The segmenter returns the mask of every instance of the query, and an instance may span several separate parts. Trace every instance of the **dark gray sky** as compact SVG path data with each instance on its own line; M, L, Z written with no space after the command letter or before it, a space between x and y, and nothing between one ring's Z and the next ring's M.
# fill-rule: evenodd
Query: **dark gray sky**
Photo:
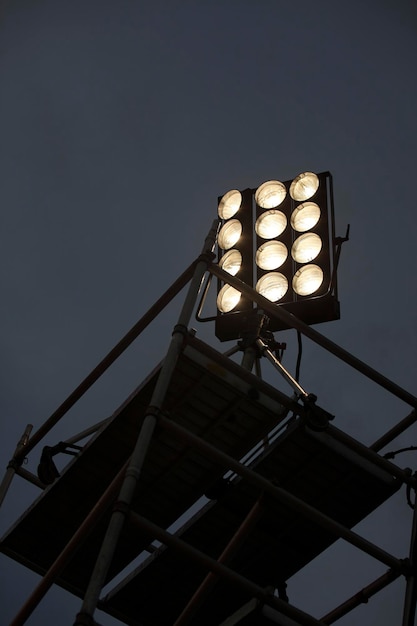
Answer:
M337 234L343 235L350 222L352 240L343 248L339 276L342 320L317 328L408 390L415 392L417 342L415 333L417 304L415 231L417 223L415 201L417 10L413 0L368 0L307 2L188 0L117 0L8 0L0 16L1 328L1 454L4 469L27 422L38 427L197 255L216 212L217 196L232 188L254 187L271 178L286 180L305 170L331 171L334 177ZM335 424L369 444L408 413L409 408L305 341L301 381L336 418ZM110 414L164 354L176 313L175 306L68 417L43 443L50 445ZM337 546L322 557L309 579L304 573L288 584L291 602L319 616L385 570L355 554L351 565L342 546ZM405 557L411 513L402 493L357 530L400 557ZM37 583L38 577L1 555L0 561L2 624L7 624ZM386 593L338 623L389 626L400 621L404 584L395 582ZM52 591L29 620L28 625L71 624L81 602L58 589ZM17 477L2 509L2 533L37 493ZM289 345L287 367L294 368L295 335L283 335ZM197 333L220 349L206 324ZM415 427L397 444L417 444ZM397 463L416 467L416 457L404 454ZM106 615L99 615L104 626L117 623ZM35 470L39 453L35 453L27 468ZM339 575L344 583L338 590L334 581Z

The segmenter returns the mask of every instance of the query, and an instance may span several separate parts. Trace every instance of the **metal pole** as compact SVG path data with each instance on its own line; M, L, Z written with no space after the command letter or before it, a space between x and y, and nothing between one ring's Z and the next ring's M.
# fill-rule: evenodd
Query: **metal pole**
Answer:
M345 615L361 604L367 603L369 599L399 577L401 574L392 570L388 570L387 572L333 610L320 619L325 623L329 625L332 624Z
M218 561L212 558L195 548L178 537L161 528L149 520L135 513L131 513L131 521L136 524L139 528L150 534L164 544L180 551L188 557L205 566L217 575L242 588L252 597L258 598L261 602L275 608L282 613L296 620L296 623L301 626L327 626L321 621L316 619L275 596L270 593L268 589L262 588Z
M249 346L244 349L244 351L241 363L241 367L251 372L256 361L257 353L256 355L256 350L253 346Z
M220 267L212 263L209 269L210 272L225 282L234 287L246 296L259 305L262 310L268 313L273 317L277 318L284 322L290 328L296 329L316 343L345 362L358 371L413 407L417 409L417 398L336 344L287 311L282 307L273 303L262 296L249 286L242 281L221 269Z
M407 576L406 588L404 606L403 619L402 626L414 626L415 622L417 594L417 515L416 490L414 490L414 508L410 546L409 558L410 566L410 570Z
M17 445L12 459L9 463L6 470L4 477L0 486L0 508L2 504L19 465L16 461L16 457L18 456L20 452L23 452L23 458L24 458L26 451L29 438L33 425L28 424L25 429L23 434Z
M42 599L64 569L72 557L75 550L94 528L97 520L108 508L110 503L122 481L127 466L127 462L117 474L73 536L51 566L9 626L22 626L27 620L36 608Z
M413 410L401 421L390 430L386 433L370 446L371 449L375 451L379 451L392 441L409 427L417 421L417 411Z
M157 421L157 417L165 398L168 387L188 330L188 326L196 301L204 275L210 262L217 235L218 222L216 219L205 242L202 254L195 267L194 272L177 324L174 329L169 347L153 392L150 404L141 429L122 484L117 502L114 508L84 599L80 612L77 616L74 626L84 624L92 619L108 570L112 560L125 518L128 513L140 475L142 467Z
M54 412L34 434L29 440L26 449L26 453L33 449L34 447L53 427L114 362L131 344L139 335L169 303L189 281L193 273L196 262L193 262L170 287L157 301L127 333L118 343L102 360ZM23 451L15 455L14 459L16 463L21 463L23 459Z
M257 338L256 342L262 353L272 364L283 377L291 386L297 395L306 398L310 396L301 386L291 375L283 366L279 360L275 357L268 347L268 346L261 338Z
M192 347L196 347L198 351L207 356L215 362L233 372L251 386L255 385L259 392L264 393L267 397L272 399L285 407L297 415L306 416L306 411L305 406L294 401L294 395L290 398L278 389L272 386L261 379L255 378L253 374L243 368L238 364L218 352L213 348L190 335L186 342Z
M257 486L262 490L270 494L279 501L287 505L292 509L316 523L338 537L342 538L366 553L397 571L404 572L405 566L403 562L334 520L285 490L275 485L271 482L213 446L176 423L160 415L158 421L160 426L192 444L195 447L201 450L211 458L217 460L221 464L227 467Z
M64 443L67 444L73 444L78 442L82 440L88 436L94 433L106 424L112 417L107 417L94 425L69 438L66 439Z
M257 500L217 560L220 563L225 563L230 560L235 552L239 547L261 515L262 511L261 497ZM173 626L185 626L194 615L201 605L205 597L215 583L218 576L211 571L204 579L183 610L175 622Z
M374 450L373 445L369 448L361 444L356 440L340 430L333 427L329 435L330 437L342 443L349 448L362 457L368 460L372 463L398 479L402 482L412 486L416 485L416 477L411 475L411 471L402 469L393 463L381 456Z
M16 470L16 474L29 482L39 488L43 490L47 487L36 475L21 467L17 467Z

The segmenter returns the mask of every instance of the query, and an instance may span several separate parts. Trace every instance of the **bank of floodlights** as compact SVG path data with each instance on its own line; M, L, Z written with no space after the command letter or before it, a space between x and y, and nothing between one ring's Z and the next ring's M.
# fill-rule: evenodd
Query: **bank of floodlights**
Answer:
M331 174L327 172L321 173L305 172L289 181L268 180L255 189L230 190L219 199L218 210L221 225L218 236L218 264L226 272L238 278L269 300L286 309L308 324L314 324L339 318L335 265L336 249L334 230L334 217ZM221 341L240 337L250 316L258 306L226 282L218 281L216 334ZM269 330L279 330L289 327L278 319L271 318Z

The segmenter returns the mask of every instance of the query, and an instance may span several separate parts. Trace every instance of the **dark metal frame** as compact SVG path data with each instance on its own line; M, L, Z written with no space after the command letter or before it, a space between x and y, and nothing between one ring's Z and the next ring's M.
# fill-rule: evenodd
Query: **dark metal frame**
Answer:
M409 558L404 560L398 559L264 478L249 468L163 416L161 408L170 379L175 369L178 357L188 336L188 325L197 301L202 282L207 272L236 288L270 316L297 330L412 407L412 412L371 446L366 453L356 441L344 434L340 434L343 443L366 457L380 467L396 467L375 453L417 421L417 398L376 371L280 307L268 301L238 279L221 270L213 261L213 250L219 222L215 222L206 240L202 253L45 422L30 438L31 424L27 427L9 464L0 489L1 503L16 473L36 484L40 483L21 467L26 456L149 324L189 282L189 288L177 323L132 456L115 478L14 619L11 626L23 625L65 567L74 551L111 501L117 501L80 611L74 625L94 624L94 613L99 603L99 597L126 516L129 510L149 444L156 426L170 430L172 434L188 441L229 469L246 478L271 495L387 565L389 571L319 620L290 605L225 566L220 559L212 559L137 514L131 513L131 519L141 528L147 529L156 538L169 545L174 545L185 554L205 565L209 571L249 590L254 598L306 626L322 626L332 623L369 598L401 575L406 577L406 593L402 626L414 626L417 589L417 508L414 513ZM177 621L177 626L189 623L189 618L198 599L210 583L210 573L202 587ZM408 471L397 468L393 471L400 480L416 492L416 478ZM247 530L251 522L251 514L226 550L226 554ZM255 507L253 514L263 505L260 501ZM303 405L297 405L299 413L303 413ZM224 355L225 364L232 362Z

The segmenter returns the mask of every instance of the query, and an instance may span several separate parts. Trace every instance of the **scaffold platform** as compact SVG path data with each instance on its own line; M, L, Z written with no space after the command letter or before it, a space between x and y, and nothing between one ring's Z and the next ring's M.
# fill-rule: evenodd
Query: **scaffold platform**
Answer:
M237 461L258 447L247 467L325 515L351 528L393 494L402 483L385 468L369 459L370 451L356 442L353 449L340 440L341 431L328 424L322 432L308 426L304 408L284 394L193 336L189 334L169 384L162 412L166 418ZM213 559L217 559L255 503L259 501L257 520L245 535L228 564L233 570L262 587L279 584L297 572L336 540L337 535L275 499L244 478L235 475L225 479L226 466L163 428L156 428L143 467L131 511L164 529L168 528L206 493L213 498L177 532L177 536ZM2 552L40 574L48 570L118 472L128 460L144 419L160 369L159 365L104 425L56 481L34 503L3 538L0 547ZM146 626L171 626L207 574L204 564L189 559L176 549L164 546L158 549L100 602L100 608L128 624ZM110 505L94 526L56 582L79 597L84 593L111 514ZM194 622L204 626L218 624L251 599L250 594L238 586L217 581L213 585ZM155 538L150 532L142 530L128 517L123 529L106 581L110 581L140 554L147 550ZM281 425L282 431L271 444L269 434ZM289 417L292 408L301 415ZM163 588L164 602L157 601Z
M141 427L160 369L159 365L115 413L60 476L34 503L7 533L0 543L1 551L36 572L44 574L57 557L113 479L129 458ZM167 392L163 413L174 421L236 459L240 459L285 416L282 400L290 406L294 403L284 395L195 338L190 336L177 364ZM174 439L163 430L158 430L154 436L144 464L132 509L144 515L157 524L167 528L202 495L211 484L224 473L224 468L185 443ZM107 510L57 582L76 595L83 594L111 513ZM112 578L151 543L152 538L126 523L108 577Z
M255 521L248 526L228 564L233 570L262 587L276 587L282 584L332 544L339 537L258 489L247 480L235 476L234 480L218 483L211 496L216 499L209 503L178 531L176 536L216 560L258 500L259 506ZM313 431L301 418L289 422L283 433L250 466L256 472L331 518L351 528L397 491L401 484L394 476L338 440L339 430L329 425L324 432ZM122 582L100 603L100 607L128 624L169 626L173 623L207 574L204 564L190 560L180 554L178 549L162 546ZM246 590L217 578L194 616L192 623L207 626L219 624L252 598ZM157 601L163 588L164 602Z

